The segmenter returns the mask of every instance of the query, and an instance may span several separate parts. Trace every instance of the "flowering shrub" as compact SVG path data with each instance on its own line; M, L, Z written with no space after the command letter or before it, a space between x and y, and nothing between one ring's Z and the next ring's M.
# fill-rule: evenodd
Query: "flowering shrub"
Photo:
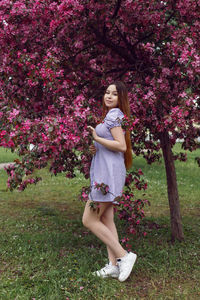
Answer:
M144 205L150 205L150 202L146 199L135 199L134 193L134 189L143 190L145 191L147 188L147 184L142 177L143 173L140 169L136 171L132 171L127 175L125 184L125 188L123 193L121 197L118 197L119 206L117 206L116 210L117 216L118 214L119 219L125 221L125 225L126 233L127 237L121 240L126 246L130 251L131 247L129 243L128 244L129 239L132 235L141 234L144 236L147 234L140 225L141 225L141 222L145 216L144 209Z

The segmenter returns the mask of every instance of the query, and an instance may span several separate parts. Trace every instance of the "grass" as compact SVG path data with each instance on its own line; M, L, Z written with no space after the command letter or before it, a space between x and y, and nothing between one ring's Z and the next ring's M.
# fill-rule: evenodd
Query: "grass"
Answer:
M3 163L12 162L17 158L18 158L17 154L13 152L13 153L8 149L1 147L0 148L0 163Z
M126 282L122 283L114 279L103 280L92 276L91 272L106 264L106 253L104 245L82 226L81 221L83 206L78 199L80 187L88 182L80 175L71 180L67 180L62 173L53 178L46 170L39 171L44 180L35 186L31 186L21 193L17 191L11 192L6 189L6 174L5 170L0 170L0 300L23 300L34 299L38 300L91 299L136 299L165 300L174 299L187 300L200 298L200 289L199 285L200 275L200 252L199 189L199 168L194 161L195 156L199 155L200 149L194 153L188 153L188 163L176 162L177 177L178 183L185 239L182 243L176 242L173 246L170 242L170 231L169 210L166 189L166 181L163 163L156 163L150 166L140 157L134 159L134 168L142 168L149 186L145 195L151 202L151 206L146 208L146 219L159 225L159 229L146 227L147 237L133 237L131 243L134 250L138 255L138 259L131 276ZM6 156L9 162L13 155L0 148L1 157ZM121 238L123 225L116 219ZM176 145L177 152L181 145Z

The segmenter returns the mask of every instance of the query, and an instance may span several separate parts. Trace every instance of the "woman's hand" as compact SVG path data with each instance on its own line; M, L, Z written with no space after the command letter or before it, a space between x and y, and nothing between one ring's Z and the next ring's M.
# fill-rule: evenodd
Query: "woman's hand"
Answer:
M94 154L95 156L97 149L96 151L96 147L92 144L93 145L90 145L89 150L93 156Z
M92 135L94 139L95 141L97 137L98 137L95 130L92 126L88 126L87 128L89 129L92 134Z

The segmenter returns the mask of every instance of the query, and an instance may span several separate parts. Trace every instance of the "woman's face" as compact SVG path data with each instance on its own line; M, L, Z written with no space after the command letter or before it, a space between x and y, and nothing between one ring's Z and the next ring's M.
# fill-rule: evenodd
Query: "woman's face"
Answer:
M110 85L106 90L104 97L104 102L105 104L108 109L109 110L113 108L116 108L118 105L118 93L115 85Z

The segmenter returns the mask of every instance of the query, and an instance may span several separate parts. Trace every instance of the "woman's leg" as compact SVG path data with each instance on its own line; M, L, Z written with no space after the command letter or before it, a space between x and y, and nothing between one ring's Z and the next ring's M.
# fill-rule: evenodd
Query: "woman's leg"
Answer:
M101 217L101 220L106 227L111 231L114 237L118 240L118 235L116 227L114 221L114 209L113 205L110 205L104 212ZM110 247L107 246L108 257L110 262L113 264L111 265L116 265L116 257Z
M126 253L126 252L121 245L120 245L117 237L113 235L113 232L102 222L101 218L104 213L112 204L110 203L99 203L100 207L99 211L91 209L90 206L90 202L92 201L88 200L86 204L84 212L82 222L83 220L83 225L92 231L101 241L105 243L108 248L112 251L112 255L115 257L123 257Z

